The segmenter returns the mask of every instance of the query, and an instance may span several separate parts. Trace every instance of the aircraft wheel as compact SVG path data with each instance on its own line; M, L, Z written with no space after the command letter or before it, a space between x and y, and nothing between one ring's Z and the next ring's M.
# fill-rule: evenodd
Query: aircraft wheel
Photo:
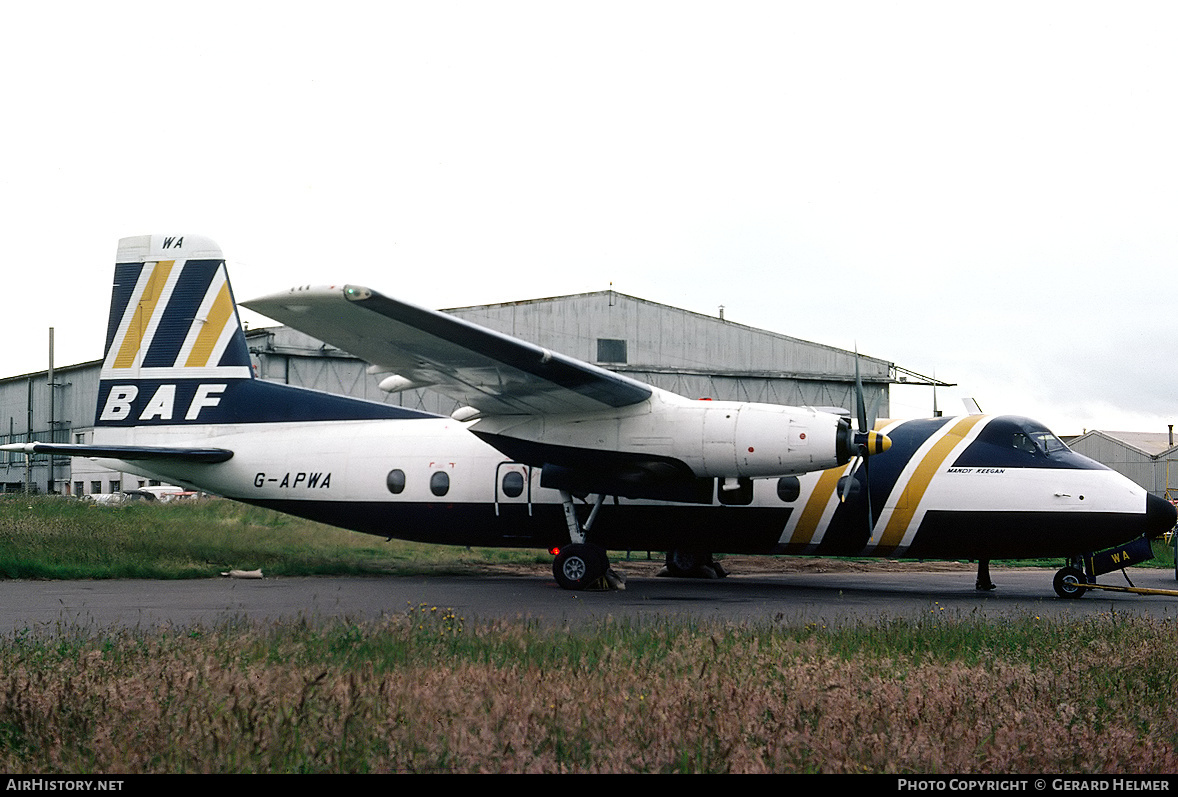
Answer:
M1076 567L1069 566L1061 569L1055 575L1053 586L1058 596L1067 599L1073 599L1080 598L1087 590L1085 586L1086 580L1084 573Z
M553 563L553 573L558 585L567 590L580 590L597 586L609 568L608 558L604 549L592 544L575 543L564 547L557 555Z
M684 549L676 549L667 552L665 561L667 574L677 578L699 577L712 578L719 578L726 574L716 566L711 553Z

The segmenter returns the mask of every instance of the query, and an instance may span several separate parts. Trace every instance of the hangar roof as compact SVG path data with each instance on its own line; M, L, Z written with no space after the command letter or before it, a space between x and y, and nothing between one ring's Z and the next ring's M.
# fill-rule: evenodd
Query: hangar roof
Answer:
M777 333L611 291L602 291L511 302L446 309L458 317L553 349L582 360L602 364L614 370L656 370L724 372L801 379L831 379L842 381L854 370L854 352ZM885 360L861 355L859 368L865 382L894 383L895 365Z
M1069 446L1082 445L1082 441L1096 437L1101 437L1137 451L1152 458L1159 458L1176 448L1169 432L1139 432L1096 430L1091 430L1069 442Z

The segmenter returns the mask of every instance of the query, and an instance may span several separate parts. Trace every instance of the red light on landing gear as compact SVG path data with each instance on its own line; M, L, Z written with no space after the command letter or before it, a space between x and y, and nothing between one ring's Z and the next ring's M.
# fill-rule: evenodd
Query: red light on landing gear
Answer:
M560 548L558 547L553 547L547 550L551 555L555 556L559 554L560 552Z

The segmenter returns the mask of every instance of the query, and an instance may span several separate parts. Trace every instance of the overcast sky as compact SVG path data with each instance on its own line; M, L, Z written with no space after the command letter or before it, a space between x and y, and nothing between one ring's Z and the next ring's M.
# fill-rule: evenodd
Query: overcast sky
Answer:
M1036 416L1064 435L1091 428L1162 431L1178 419L1171 296L1178 251L1178 16L1168 3L739 2L344 2L325 3L25 3L6 6L0 54L4 155L0 192L7 338L0 375L44 369L49 326L55 328L57 365L100 358L117 239L151 233L200 233L222 244L239 301L299 284L351 282L436 308L608 289L711 315L722 305L729 320L850 349L959 384L936 394L941 409L956 414L970 395L987 411ZM892 415L916 418L931 413L931 391L893 389Z

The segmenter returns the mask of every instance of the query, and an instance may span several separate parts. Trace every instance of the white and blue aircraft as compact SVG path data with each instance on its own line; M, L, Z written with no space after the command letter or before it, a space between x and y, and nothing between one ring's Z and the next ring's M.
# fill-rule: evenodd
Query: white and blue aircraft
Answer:
M840 555L982 560L1058 556L1068 563L1055 576L1060 596L1079 597L1098 575L1092 553L1160 536L1175 525L1175 508L1115 472L1072 451L1042 425L1019 417L974 415L867 424L860 392L857 427L842 413L756 403L692 400L449 316L354 285L297 288L248 302L244 306L366 360L386 392L427 387L456 399L462 408L448 417L255 379L221 250L209 239L191 235L126 237L119 244L92 444L13 443L3 450L91 457L126 471L369 534L443 544L552 549L555 581L569 590L599 585L611 577L608 550L665 551L673 575L712 565L714 553Z

